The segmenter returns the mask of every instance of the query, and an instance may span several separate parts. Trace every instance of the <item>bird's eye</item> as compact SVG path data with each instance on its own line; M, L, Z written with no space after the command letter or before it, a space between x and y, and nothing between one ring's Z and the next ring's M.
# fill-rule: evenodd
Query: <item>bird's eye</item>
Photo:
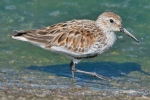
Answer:
M110 19L110 22L113 23L114 22L113 19Z

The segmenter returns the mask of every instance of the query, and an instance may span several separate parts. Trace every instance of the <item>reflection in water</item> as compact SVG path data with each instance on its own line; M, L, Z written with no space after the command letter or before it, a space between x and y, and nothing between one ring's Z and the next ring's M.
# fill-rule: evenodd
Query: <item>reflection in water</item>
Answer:
M120 63L108 62L92 62L90 63L81 63L77 65L77 69L79 69L90 72L95 72L101 75L108 77L121 77L126 75L130 73L131 72L136 71L144 73L146 75L150 75L150 74L142 70L140 65L135 63L129 62L131 63L122 63L118 64ZM61 65L42 66L39 67L37 66L32 66L28 67L28 69L33 70L43 71L46 72L53 73L59 76L69 76L70 78L71 74L71 69L70 69L68 64L63 64ZM76 73L75 76L86 79L91 79L91 78L87 76L89 75L83 75L83 74L81 75L80 73Z

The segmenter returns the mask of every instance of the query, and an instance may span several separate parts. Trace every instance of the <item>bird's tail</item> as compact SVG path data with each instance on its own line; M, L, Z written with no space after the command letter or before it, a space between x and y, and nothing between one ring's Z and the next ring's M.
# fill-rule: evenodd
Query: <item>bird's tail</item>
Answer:
M10 37L11 35L13 39L22 40L22 41L26 41L28 40L24 37L22 36L28 33L27 32L22 30L14 30L14 34L9 35Z

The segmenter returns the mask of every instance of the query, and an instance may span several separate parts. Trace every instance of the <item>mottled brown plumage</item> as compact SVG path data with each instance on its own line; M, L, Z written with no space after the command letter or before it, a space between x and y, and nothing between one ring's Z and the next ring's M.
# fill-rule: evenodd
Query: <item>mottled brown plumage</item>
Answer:
M20 36L26 38L28 41L29 42L33 43L32 42L41 44L46 48L44 49L51 50L52 45L53 46L57 46L65 48L69 51L71 52L84 54L84 53L88 52L88 51L92 46L95 42L100 42L105 45L107 45L106 37L99 28L95 25L95 21L87 20L71 20L73 21L69 21L62 23L56 24L48 27L35 30L25 31L21 31L22 35L17 35L21 32L16 32L18 33L14 35L14 37L18 37ZM67 51L66 54L71 56L73 55L67 54Z

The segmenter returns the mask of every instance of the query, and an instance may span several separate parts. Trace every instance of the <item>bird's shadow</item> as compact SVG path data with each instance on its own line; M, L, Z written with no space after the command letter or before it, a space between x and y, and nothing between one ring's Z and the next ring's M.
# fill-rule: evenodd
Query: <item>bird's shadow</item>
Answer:
M146 75L150 75L150 74L146 72L141 69L141 65L138 64L133 62L123 63L107 62L82 62L84 63L80 63L76 65L76 68L80 70L91 72L96 72L96 73L101 75L105 77L121 77L130 73L130 72L137 71L142 73ZM58 65L42 66L29 66L28 69L31 70L36 70L50 73L57 74L55 75L59 76L71 77L71 70L69 66L69 64L60 64L62 65ZM88 75L83 74L79 73L75 73L75 77L77 77L86 79L90 79L92 78Z

